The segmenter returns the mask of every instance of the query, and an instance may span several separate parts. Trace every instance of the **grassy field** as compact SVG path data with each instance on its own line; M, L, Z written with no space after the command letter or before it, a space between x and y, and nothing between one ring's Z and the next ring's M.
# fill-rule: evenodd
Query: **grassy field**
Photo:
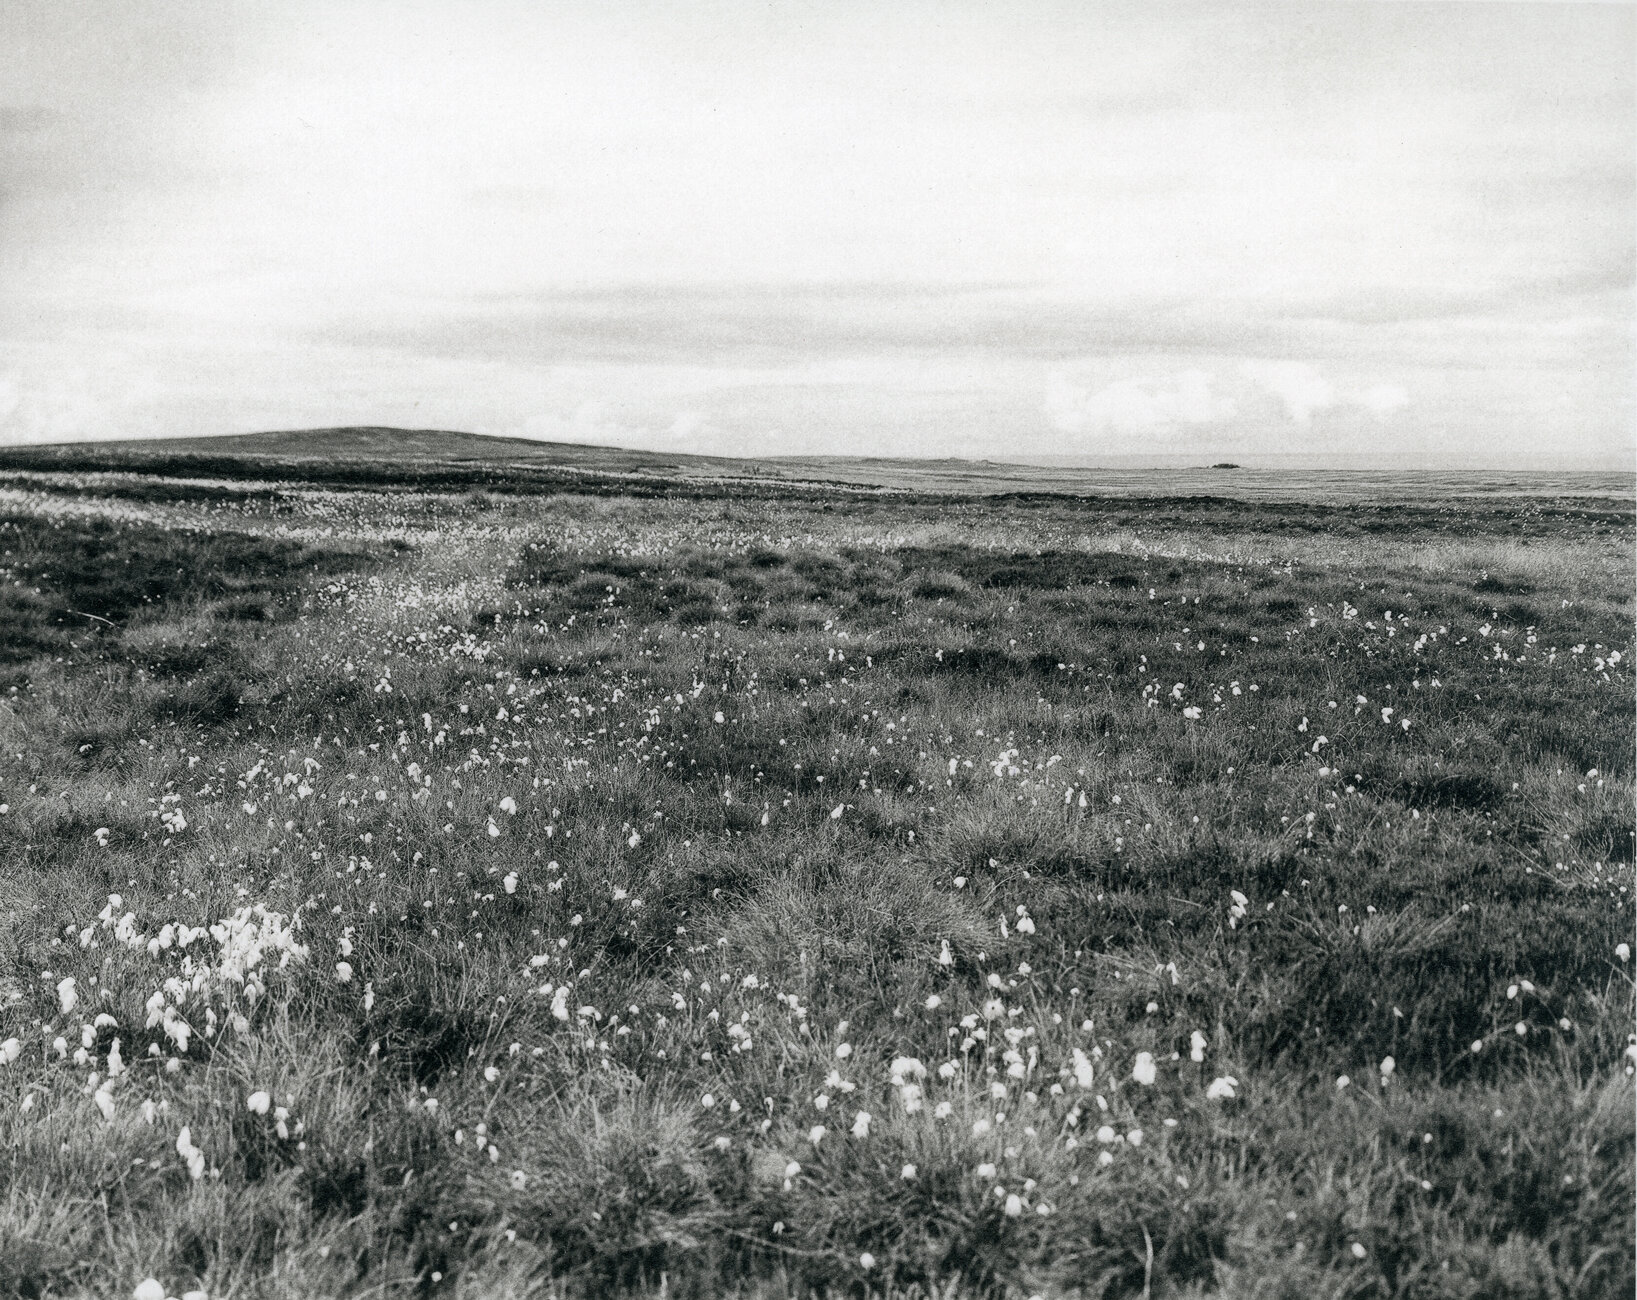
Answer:
M970 496L765 483L754 492L665 478L389 472L358 457L343 475L281 463L76 463L28 452L0 480L0 1293L39 1296L276 1296L1440 1297L1628 1297L1633 1291L1633 538L1630 485L1519 481L1392 495L1259 479L1254 501L1131 480L1120 496Z

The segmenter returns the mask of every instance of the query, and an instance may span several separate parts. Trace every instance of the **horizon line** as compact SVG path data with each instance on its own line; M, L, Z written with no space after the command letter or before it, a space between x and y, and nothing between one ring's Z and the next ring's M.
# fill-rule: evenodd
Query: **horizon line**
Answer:
M560 447L709 461L734 461L748 464L774 462L891 463L918 465L952 464L1061 470L1082 469L1273 469L1298 467L1367 470L1384 467L1388 459L1404 470L1419 472L1450 471L1509 473L1577 472L1637 475L1637 447L1626 464L1611 458L1580 460L1543 458L1524 461L1495 462L1444 457L1431 453L1397 451L1373 461L1367 452L1201 451L1197 456L1186 452L1111 452L1099 455L1042 454L1015 458L975 457L952 454L938 455L802 452L760 455L542 438L469 429L353 424L176 435L133 434L45 441L0 442L0 454L16 450L140 444L173 444L300 435L368 433L466 437L544 447Z

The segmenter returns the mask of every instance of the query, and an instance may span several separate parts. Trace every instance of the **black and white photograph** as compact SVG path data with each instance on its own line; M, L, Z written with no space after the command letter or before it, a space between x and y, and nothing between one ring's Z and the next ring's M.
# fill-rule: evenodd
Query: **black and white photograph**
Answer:
M0 1300L1629 1300L1637 1288L1637 684L1637 3L1380 0L6 0L0 7Z

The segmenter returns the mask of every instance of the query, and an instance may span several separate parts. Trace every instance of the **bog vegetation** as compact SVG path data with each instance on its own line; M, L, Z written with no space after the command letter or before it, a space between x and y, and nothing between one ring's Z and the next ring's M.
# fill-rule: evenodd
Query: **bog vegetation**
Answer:
M1633 537L1628 502L1517 495L1416 505L948 499L792 488L706 495L182 480L45 467L0 492L0 1291L25 1296L926 1296L1533 1297L1630 1295L1633 1285Z

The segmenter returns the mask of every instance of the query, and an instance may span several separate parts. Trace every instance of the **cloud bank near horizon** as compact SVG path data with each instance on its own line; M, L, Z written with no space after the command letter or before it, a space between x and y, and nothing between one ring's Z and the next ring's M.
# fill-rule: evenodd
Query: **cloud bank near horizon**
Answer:
M0 442L386 423L730 453L1049 455L1359 453L1485 461L1629 462L1633 451L1632 202L1637 196L1637 16L1627 6L1467 4L990 6L568 6L296 3L273 11L179 0L124 12L83 0L16 0L0 22Z

